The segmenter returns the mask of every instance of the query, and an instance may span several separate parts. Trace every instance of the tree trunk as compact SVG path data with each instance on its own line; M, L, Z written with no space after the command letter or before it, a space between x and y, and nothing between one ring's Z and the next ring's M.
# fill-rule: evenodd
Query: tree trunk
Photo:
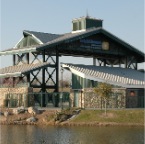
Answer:
M102 96L101 98L101 111L102 109Z
M107 99L105 99L105 116L107 116Z

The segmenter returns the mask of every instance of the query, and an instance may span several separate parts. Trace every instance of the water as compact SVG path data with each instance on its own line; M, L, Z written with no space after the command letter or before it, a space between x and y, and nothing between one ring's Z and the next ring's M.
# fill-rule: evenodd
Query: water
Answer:
M23 126L3 125L1 127L1 144L144 144L144 128L142 127L83 127L63 127L43 126L35 126L27 125Z

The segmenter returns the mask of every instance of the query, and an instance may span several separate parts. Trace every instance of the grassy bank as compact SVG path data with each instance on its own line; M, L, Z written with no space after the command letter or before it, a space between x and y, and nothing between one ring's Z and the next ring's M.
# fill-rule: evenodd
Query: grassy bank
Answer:
M76 123L90 123L94 122L103 123L110 123L127 124L135 124L144 125L144 112L143 108L142 110L138 110L134 109L136 110L108 110L107 115L106 117L103 110L82 110L80 114L75 118L72 120L71 121L71 122Z
M105 116L104 110L83 110L78 109L65 110L58 112L55 110L41 110L39 114L33 115L28 113L28 112L17 114L13 114L11 108L9 111L10 114L6 118L3 114L3 113L5 110L6 109L1 109L0 114L1 112L0 120L0 124L34 124L43 125L41 124L50 125L75 125L91 125L98 126L117 125L122 125L139 126L143 126L144 124L144 109L135 109L113 110L108 110L107 112L107 116ZM28 123L26 120L31 117L35 116L33 117L35 117L37 121L33 123ZM74 110L76 111L77 110L77 114L76 112L74 114ZM79 114L78 115L78 110L79 110ZM68 117L69 115L69 119L68 121ZM73 119L72 117L73 114Z

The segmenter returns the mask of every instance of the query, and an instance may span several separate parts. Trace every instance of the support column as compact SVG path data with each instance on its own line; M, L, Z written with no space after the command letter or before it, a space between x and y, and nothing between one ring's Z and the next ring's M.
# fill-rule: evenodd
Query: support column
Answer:
M128 60L126 56L125 61L125 68L128 68Z
M29 85L30 87L30 73L28 73L27 76L27 82ZM29 53L27 53L26 56L26 60L27 64L31 63L29 61Z
M29 53L27 53L26 56L27 64L29 64Z
M13 67L16 63L16 55L13 55ZM13 77L13 87L15 87L15 77Z
M13 67L16 63L16 55L14 53L13 58Z
M96 66L96 59L97 58L93 57L93 65Z
M45 78L45 68L43 68L42 71L42 89L41 89L43 93L47 92L46 91L46 87ZM42 107L45 107L46 106L45 101L45 95L46 94L42 94ZM42 60L44 64L45 61L45 49L42 54Z
M106 59L104 59L104 66L106 66Z
M121 58L119 58L119 66L121 69Z
M135 70L139 69L138 68L138 64L136 59L135 64Z
M56 65L55 63L56 71L56 82L55 91L58 92L59 92L59 52L57 48L56 49Z
M96 59L97 58L93 57L93 66L96 66ZM91 80L92 85L94 88L94 82L95 81ZM84 79L83 81L83 86L84 84ZM83 88L85 88L84 86Z

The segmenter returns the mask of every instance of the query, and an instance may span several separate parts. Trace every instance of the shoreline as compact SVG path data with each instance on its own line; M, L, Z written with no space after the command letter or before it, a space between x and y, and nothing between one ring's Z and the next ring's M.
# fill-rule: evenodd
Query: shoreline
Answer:
M13 111L11 110L10 109L9 114L6 118L2 113L4 113L5 109L4 108L2 112L1 110L0 121L0 125L24 125L49 126L94 126L98 127L103 126L107 127L108 126L133 126L135 127L139 126L143 127L145 126L144 119L144 110L108 110L107 117L103 114L105 113L99 110L80 110L82 111L73 110L61 111L59 112L55 110L43 110L39 111L39 113L34 115L27 112L17 114L13 114ZM27 121L27 119L34 117L35 121ZM66 118L66 116L70 116L70 114L74 113L75 111L75 115L71 115L72 117ZM56 114L58 113L59 115Z
M19 121L21 122L4 121L2 122L0 122L0 125L31 125L42 126L46 125L44 126L94 126L98 127L103 126L107 127L110 126L127 126L136 127L140 126L138 127L143 127L145 126L144 124L136 123L123 123L107 122L59 122L61 123L57 122L46 122L42 123L36 122L23 122Z

